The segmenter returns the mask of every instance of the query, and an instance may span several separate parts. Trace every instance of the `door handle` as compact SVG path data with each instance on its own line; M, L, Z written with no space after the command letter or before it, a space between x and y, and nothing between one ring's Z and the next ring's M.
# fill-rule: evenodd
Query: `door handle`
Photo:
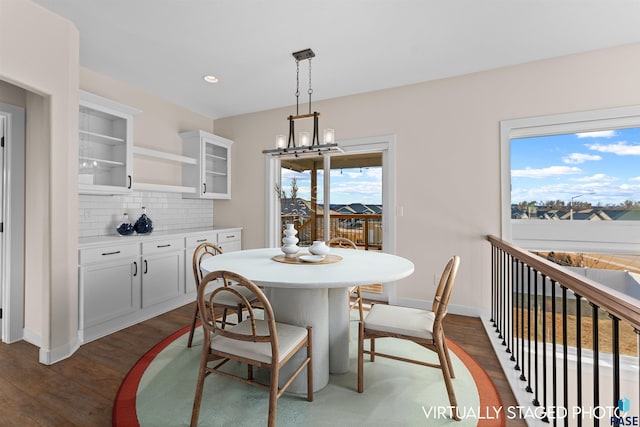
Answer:
M147 260L144 260L144 270L143 274L147 274L148 270L148 264Z
M135 268L134 272L133 277L136 277L138 273L138 268L137 263L135 260L133 263Z
M206 182L204 183L203 184L203 190L204 188L203 194L206 194L207 190L206 186Z

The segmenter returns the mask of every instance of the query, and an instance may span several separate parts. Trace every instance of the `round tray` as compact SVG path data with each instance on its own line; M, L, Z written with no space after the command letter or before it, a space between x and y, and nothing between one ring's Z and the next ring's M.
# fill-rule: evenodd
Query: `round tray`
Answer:
M330 254L325 255L324 259L314 262L310 262L304 261L300 259L301 256L310 255L306 253L302 253L290 258L286 258L285 255L277 255L272 258L274 261L291 264L319 265L324 264L329 264L338 262L342 260L341 256Z

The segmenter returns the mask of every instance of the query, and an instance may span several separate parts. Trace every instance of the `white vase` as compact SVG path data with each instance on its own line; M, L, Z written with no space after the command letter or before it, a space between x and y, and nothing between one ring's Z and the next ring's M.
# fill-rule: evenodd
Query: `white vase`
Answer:
M311 254L316 255L326 255L330 252L330 248L326 244L324 241L314 241L312 245L308 249Z
M294 226L294 224L286 224L286 227L284 231L285 237L281 240L283 241L283 245L281 249L284 253L286 258L294 258L299 251L299 247L297 245L299 239L296 237L297 231Z

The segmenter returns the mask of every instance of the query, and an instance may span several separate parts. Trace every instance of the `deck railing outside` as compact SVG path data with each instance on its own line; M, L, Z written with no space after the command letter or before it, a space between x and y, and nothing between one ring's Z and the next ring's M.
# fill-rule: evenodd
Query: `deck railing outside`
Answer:
M324 223L324 214L315 214L310 217L282 217L283 229L285 223L290 222L294 223L298 232L299 246L310 246L314 240L322 240L326 241L334 237L344 237L350 239L360 247L366 250L373 249L382 249L382 214L330 214L330 236L325 236Z
M494 332L492 339L497 340L498 356L508 360L503 366L517 398L526 396L519 413L532 425L540 424L585 426L638 425L640 402L640 367L639 363L640 331L640 301L589 279L493 236L487 236L491 246L491 328Z

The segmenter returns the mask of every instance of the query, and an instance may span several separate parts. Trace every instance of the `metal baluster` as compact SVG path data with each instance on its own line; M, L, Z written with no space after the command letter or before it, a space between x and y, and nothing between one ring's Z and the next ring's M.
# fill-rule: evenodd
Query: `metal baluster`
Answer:
M518 276L518 264L516 264L515 273L514 275L516 279L515 298L515 306L516 310L514 314L514 333L515 337L514 339L515 343L514 352L512 353L511 360L516 362L514 368L517 371L521 370L518 361L519 351L518 338L519 324L518 320L519 320L518 312L521 311L521 303L519 303L521 294L520 290L522 283L520 280L517 280Z
M557 385L556 381L557 377L557 367L556 346L557 342L556 335L556 328L557 320L556 315L557 311L556 304L556 281L552 279L551 284L551 297L552 305L551 309L552 313L552 328L551 326L552 334L552 376L553 380L552 397L552 404L553 408L557 408ZM557 418L554 413L553 421L553 425L557 427Z
M500 300L501 288L504 281L504 257L505 253L501 249L498 263L499 261L499 276L498 285L496 291L497 295L496 296L496 303L497 305L496 310L497 316L496 321L495 330L498 334L498 337L500 337Z
M568 349L567 318L567 288L561 285L562 291L562 324L563 346L563 397L564 409L568 408ZM568 426L569 417L565 417L564 421L565 426Z
M619 319L611 314L612 324L612 342L613 364L613 371L614 375L613 382L613 405L614 407L618 406L618 402L620 398L620 353L619 344L620 346L619 337Z
M524 389L531 394L533 391L531 387L531 267L527 265L527 372L528 380L527 387Z
M599 407L599 367L599 351L598 310L598 306L592 303L592 330L593 352L593 407L595 408ZM599 418L594 417L594 427L599 427Z
M542 365L543 373L542 372L543 380L543 406L545 410L544 415L542 419L543 422L549 423L547 411L547 373L546 338L546 301L546 288L547 278L543 273L542 278L542 338L541 336L543 359L543 367Z
M581 301L582 297L579 295L574 293L576 300L576 334L577 368L577 407L582 408L582 354L581 331ZM578 427L582 427L582 416L577 417L577 423Z
M500 294L500 300L501 298L500 305L501 310L500 319L500 332L497 338L502 340L502 345L505 345L504 338L502 332L504 329L505 310L504 303L504 298L505 290L507 287L507 279L509 272L509 265L507 261L508 257L506 253L504 253L504 262L503 266L504 270L504 281L502 284L502 288Z
M634 330L638 337L637 340L637 347L638 365L638 391L638 396L640 396L640 330L636 329L634 329Z
M516 349L515 353L516 365L512 368L519 372L520 368L520 364L523 360L524 342L524 316L524 280L522 276L524 270L520 269L520 277L518 289L520 303L518 306L519 313L516 313L516 319L521 318L517 322L520 329L520 333L516 339ZM518 329L516 327L516 333L518 333Z
M491 258L491 275L492 279L491 290L491 316L490 320L495 328L495 297L496 275L496 253L497 249L496 246L492 245Z
M506 331L507 344L507 348L506 352L513 357L513 353L510 352L513 347L513 337L516 333L513 329L513 312L514 308L513 295L514 287L518 287L518 282L516 279L518 270L516 266L519 261L514 258L511 260L511 264L513 267L515 272L513 276L515 278L511 281L511 285L509 289L509 293L507 295L507 304L509 316L508 320L509 320ZM511 342L511 346L509 346L509 342Z
M540 406L538 395L538 272L534 269L534 317L534 372L535 376L534 381L534 390L535 388L534 398L532 402L534 406Z
M521 328L521 343L521 359L522 369L520 377L520 381L526 381L525 368L525 357L524 350L525 352L525 347L524 320L524 305L525 307L524 298L525 291L524 288L524 263L520 262L520 273L521 277L522 289L521 302L522 302L520 310L521 318L520 324Z

